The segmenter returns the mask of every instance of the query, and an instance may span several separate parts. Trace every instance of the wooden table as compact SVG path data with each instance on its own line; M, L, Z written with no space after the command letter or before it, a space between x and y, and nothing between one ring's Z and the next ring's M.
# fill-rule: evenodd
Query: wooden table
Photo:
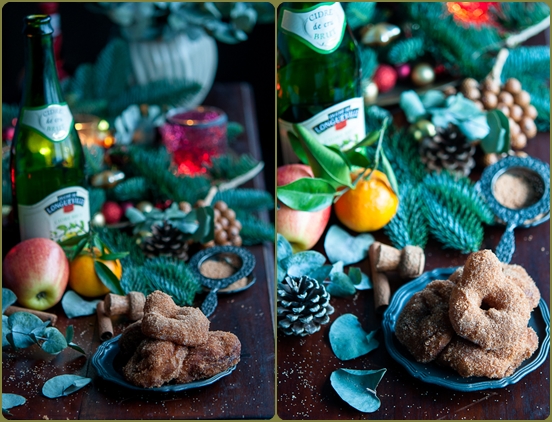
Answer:
M256 283L249 289L233 295L219 296L219 306L210 318L212 330L230 331L238 336L242 345L241 361L232 373L209 386L177 393L154 393L129 390L98 377L90 359L100 344L95 316L68 319L59 305L52 309L59 317L56 325L63 333L69 324L75 327L74 341L86 351L86 357L68 348L56 356L48 355L35 346L17 351L6 349L2 355L3 393L20 394L27 399L27 404L10 409L14 419L190 419L205 418L209 419L270 418L274 415L274 321L273 317L274 267L274 249L271 243L248 248L256 257ZM257 125L251 88L245 84L225 84L214 87L205 104L216 105L228 113L230 121L236 121L245 126L245 134L240 137L235 147L240 152L248 151L256 158L260 159ZM92 384L66 398L48 399L40 392L45 381L59 374L74 374L92 378ZM114 330L117 335L129 323L124 318L114 319ZM248 186L265 189L262 173ZM268 162L265 171L273 171L273 163ZM267 213L260 217L268 221Z
M386 350L381 329L376 336L380 343L378 349L354 360L342 362L337 359L331 349L328 338L329 323L317 333L304 338L278 336L277 349L278 353L277 412L281 419L452 419L544 419L550 415L550 360L514 384L504 388L464 393L429 384L410 376L402 366L394 360ZM538 226L515 231L517 248L510 263L522 265L535 280L546 303L550 307L550 226L548 221ZM377 389L377 394L381 401L380 409L370 414L359 412L343 401L333 389L330 383L330 374L339 368L372 369L388 368ZM331 303L335 308L330 324L340 315L350 313L356 315L365 331L369 332L381 328L381 317L375 314L372 290L358 292L353 298L332 298ZM426 270L463 265L466 256L451 250L442 250L437 242L429 242L426 251ZM549 163L550 149L550 133L542 133L528 142L527 153ZM482 248L494 250L504 230L501 226L487 227ZM402 284L397 278L390 278L392 293ZM380 232L376 232L375 239L389 244L389 240ZM367 260L360 264L362 271L369 275L369 264ZM314 249L323 250L320 242Z

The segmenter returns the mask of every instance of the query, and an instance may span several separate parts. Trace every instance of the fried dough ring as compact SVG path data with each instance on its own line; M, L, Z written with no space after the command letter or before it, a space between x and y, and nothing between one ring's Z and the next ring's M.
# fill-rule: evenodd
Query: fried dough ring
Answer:
M144 316L142 320L142 332L147 336L154 339L170 341L183 346L199 346L207 341L210 322L199 309L191 307L178 307L174 302L170 296L159 291L155 291L146 297L146 303L144 307Z
M438 356L436 362L442 365L450 367L458 372L461 376L466 377L474 376L498 379L511 375L525 359L529 358L534 353L538 346L538 338L534 330L527 326L524 333L518 339L517 337L512 345L504 349L492 350L486 350L469 341L457 336L452 340L442 353Z
M179 373L175 381L178 383L186 383L202 379L211 377L231 367L239 362L241 350L241 344L238 338L232 333L219 331L209 332L209 337L206 343L200 346L189 349L189 353L182 365Z
M524 292L517 286L507 280L503 273L501 263L490 250L484 250L471 254L468 258L461 277L453 287L450 299L449 310L450 321L456 333L462 337L486 349L499 349L511 347L516 338L523 335L530 317L530 308L528 300ZM483 305L489 309L482 309Z
M146 339L141 342L134 354L123 368L123 373L126 379L135 385L145 388L151 388L158 387L172 380L178 375L181 365L188 353L188 347L180 346L168 341Z
M143 334L141 326L141 320L138 320L126 327L121 334L121 336L118 341L119 346L121 355L125 358L125 360L130 358L134 354L141 342L147 338L145 334Z
M448 312L450 295L454 284L447 280L435 280L430 283L422 290L414 294L405 306L398 318L395 327L395 333L398 339L408 350L418 362L428 362L433 361L452 339L454 332L449 320Z

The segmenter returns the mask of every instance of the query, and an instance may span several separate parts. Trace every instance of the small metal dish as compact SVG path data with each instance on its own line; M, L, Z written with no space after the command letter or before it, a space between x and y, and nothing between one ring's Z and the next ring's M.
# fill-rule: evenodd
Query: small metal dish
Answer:
M253 272L256 262L254 255L244 248L233 246L216 246L201 251L194 255L189 262L189 267L203 286L208 289L209 293L201 305L201 310L206 316L210 316L215 310L218 303L217 296L218 291L225 294L238 292L250 287L256 281ZM234 267L236 271L230 275L223 278L212 278L205 275L201 271L203 264L208 261L222 261ZM246 284L238 289L225 290L233 284L246 277Z
M514 229L518 227L532 227L550 219L550 167L546 163L531 157L525 157L509 156L486 168L476 186L482 196L487 202L499 222L506 225L506 229L496 249L495 253L500 261L507 263L511 261L515 248ZM495 194L495 186L504 175L524 180L533 190L525 203L521 204L514 208L508 206L500 201Z

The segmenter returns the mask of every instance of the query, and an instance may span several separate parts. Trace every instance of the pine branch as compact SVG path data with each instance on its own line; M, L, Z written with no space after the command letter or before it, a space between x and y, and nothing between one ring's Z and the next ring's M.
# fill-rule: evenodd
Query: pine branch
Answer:
M346 7L345 8L346 18L348 23L352 30L355 30L371 22L374 14L377 3L375 2L362 2L356 3L353 2L349 3L345 3Z
M96 230L101 240L108 248L111 252L128 252L129 254L120 261L123 265L123 271L128 268L140 266L144 264L146 259L140 247L136 242L136 238L127 234L123 231L119 229L111 229L103 227Z
M144 268L141 266L133 265L131 266L127 265L123 267L123 273L120 282L121 287L126 294L132 291L137 292L141 292L146 296L153 291L149 285L148 286L147 279L144 277L143 272Z
M142 275L145 278L148 285L152 290L160 290L170 295L178 306L192 306L196 294L202 290L201 286L187 266L183 261L164 257L157 257L146 261L146 263L143 268Z
M18 118L19 112L19 105L15 104L7 104L3 103L2 106L2 127L4 128L8 127L12 125L14 119Z
M436 198L442 204L450 209L454 208L457 204L461 204L465 207L467 211L475 215L482 222L488 224L493 224L495 219L494 214L476 189L474 184L468 177L457 177L445 171L439 173L433 172L425 177L422 183Z
M457 203L452 207L447 207L439 201L437 197L429 191L425 191L423 198L426 206L424 212L428 222L430 232L436 239L442 243L444 248L456 249L466 253L478 251L482 242L484 233L483 227L478 218L462 203Z
M392 243L396 248L401 249L408 245L421 246L419 247L424 248L427 242L429 232L428 223L424 211L425 204L420 199L422 188L420 187L409 186L405 188L404 184L402 189L405 193L401 195L396 215L393 218L384 228L384 232L390 239Z
M360 56L361 66L363 78L371 78L373 75L378 65L378 61L377 54L374 49L364 46L360 48Z
M117 185L112 189L113 194L117 199L119 201L135 201L142 200L147 197L148 193L148 183L146 177L134 177L123 181Z
M240 235L242 238L244 246L256 245L265 242L275 242L275 229L273 224L264 222L249 212L237 210L236 213L236 217L242 225Z
M388 59L391 64L398 64L411 62L422 56L425 52L424 43L424 39L420 36L411 38L400 40L393 44L389 50L388 55Z
M244 154L238 157L227 155L216 157L211 160L212 164L208 171L214 180L229 180L246 173L255 167L259 163L250 154Z
M543 20L550 15L550 8L545 2L530 2L526 3L522 2L507 3L501 3L496 7L490 8L491 16L500 26L509 30L520 30L534 25Z
M101 211L101 208L106 200L106 193L104 189L98 188L90 188L89 191L90 215L93 216L97 213Z
M85 172L87 176L91 176L98 173L102 171L104 166L105 150L101 147L97 145L87 145L83 147L85 159Z
M249 212L263 210L269 210L274 208L274 199L270 193L260 190L245 188L240 189L236 189L219 192L218 191L213 200L213 203L219 200L226 202L228 206L236 211L241 210L246 210Z

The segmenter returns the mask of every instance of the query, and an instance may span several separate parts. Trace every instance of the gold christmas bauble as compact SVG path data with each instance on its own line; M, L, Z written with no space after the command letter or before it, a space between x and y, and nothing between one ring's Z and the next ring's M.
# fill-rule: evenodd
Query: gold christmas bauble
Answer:
M91 177L90 181L91 185L95 187L106 188L112 188L118 184L121 181L125 179L125 175L122 171L114 170L107 170L96 174Z
M433 69L429 64L425 63L418 63L412 70L411 75L411 79L414 84L418 86L424 86L430 84L434 81L435 77L435 73Z
M420 141L426 137L432 137L436 135L436 130L435 126L432 122L423 119L416 122L409 127L410 132L416 141Z
M373 81L369 80L365 80L362 84L362 92L365 106L368 106L373 104L376 102L379 92L377 85Z
M136 208L143 213L148 213L152 211L153 209L153 205L151 202L147 201L142 201L137 204Z
M91 223L91 225L97 227L101 227L105 226L106 222L105 216L101 212L97 212L92 218Z
M385 46L395 39L400 36L401 30L398 26L387 23L380 23L373 25L368 25L361 30L361 43L368 46L375 47Z

